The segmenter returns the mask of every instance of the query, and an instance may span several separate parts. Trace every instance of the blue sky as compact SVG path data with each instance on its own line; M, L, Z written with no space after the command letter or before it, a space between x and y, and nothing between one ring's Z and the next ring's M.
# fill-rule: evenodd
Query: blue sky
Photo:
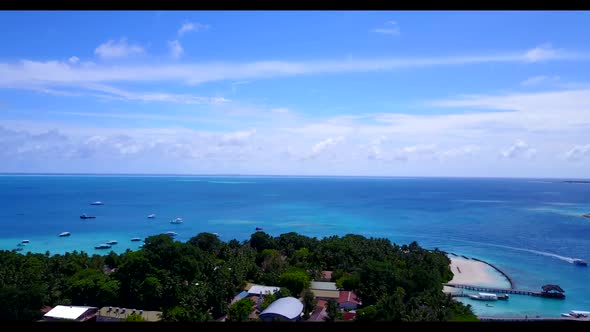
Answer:
M590 49L586 37L590 31L590 12L377 11L196 11L28 12L0 11L0 159L0 172L51 172L328 175L563 177L590 177Z

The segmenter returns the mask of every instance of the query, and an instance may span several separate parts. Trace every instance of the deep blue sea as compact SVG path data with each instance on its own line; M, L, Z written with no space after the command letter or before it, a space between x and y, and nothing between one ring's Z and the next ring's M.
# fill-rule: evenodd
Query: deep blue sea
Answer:
M386 237L398 244L407 244L416 239L419 245L431 249L435 248L488 261L504 271L512 278L517 288L537 290L544 284L558 284L565 290L566 300L558 300L512 295L509 301L497 301L492 308L468 299L462 301L473 305L477 314L521 316L555 316L571 310L590 310L590 268L572 265L571 258L580 258L590 262L590 219L580 215L590 212L590 184L566 183L562 180L425 178L317 177L200 176L3 175L0 180L0 249L11 250L23 239L31 240L23 251L59 253L76 250L91 253L106 253L93 249L95 245L111 240L119 241L112 249L120 253L128 248L136 251L141 242L130 242L131 237L144 237L169 231L178 232L177 240L184 241L201 232L217 233L225 242L232 239L245 240L259 227L273 236L292 231L318 238L331 235L359 234L369 237ZM79 215L84 214L95 215L96 219L80 220ZM183 217L183 224L170 224L171 219ZM71 237L57 237L63 231L71 232ZM89 205L94 201L103 201L102 207ZM151 213L156 214L155 220L146 218Z

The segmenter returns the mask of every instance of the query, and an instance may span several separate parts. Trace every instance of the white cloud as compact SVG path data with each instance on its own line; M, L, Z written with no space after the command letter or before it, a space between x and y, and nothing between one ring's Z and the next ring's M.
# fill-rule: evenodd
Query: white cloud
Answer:
M169 46L171 56L175 59L177 59L181 57L184 52L184 50L182 46L178 40L173 40L175 41L169 41L168 44L168 48Z
M577 145L572 148L565 153L566 160L567 159L571 161L579 161L587 157L590 157L590 144L586 145Z
M394 21L388 21L384 26L384 27L373 29L372 31L376 33L391 35L399 35L400 33L400 29L398 23Z
M235 145L240 146L246 144L246 143L252 136L256 134L256 129L250 129L252 130L233 132L235 133L224 134L221 139L219 143L219 145Z
M179 37L183 36L186 33L192 31L198 32L199 31L203 31L209 29L209 25L199 23L187 22L182 24L182 25L177 32Z
M311 153L304 158L310 158L314 158L318 156L323 152L333 146L343 141L345 137L341 136L337 136L339 137L331 137L321 141L317 143L312 146Z
M206 97L183 94L173 94L157 92L132 92L101 84L86 84L81 87L89 90L96 91L106 94L98 97L125 100L133 100L147 102L166 102L184 104L220 104L229 102L231 100L221 97Z
M501 157L506 158L510 158L510 159L519 157L523 156L527 158L533 157L536 153L536 149L530 148L527 143L521 140L517 140L512 146L500 152Z
M126 38L122 38L118 41L110 40L98 46L95 50L95 54L102 58L106 59L111 58L126 57L131 55L140 54L144 53L144 48L138 45L128 44Z
M54 61L43 62L24 60L16 64L0 63L0 85L9 85L18 82L36 82L46 84L78 84L86 82L98 83L111 82L163 82L176 81L193 84L226 80L246 80L258 78L269 78L309 74L356 72L369 72L393 70L398 68L442 66L452 66L483 63L515 63L527 61L527 55L519 54L506 54L471 56L434 57L428 58L413 57L407 58L369 59L320 61L298 62L264 61L245 63L216 63L127 65L123 66L101 65L73 67L64 62ZM98 47L96 53L106 57L112 57L144 52L141 47L111 41ZM557 55L552 58L564 60L585 60L590 58L563 52L555 51Z
M559 51L554 49L550 43L545 43L527 51L524 56L525 60L529 62L537 62L547 60L554 59L559 57L560 53Z
M531 77L525 80L520 83L522 86L529 86L538 85L544 83L555 83L559 81L561 77L557 76L550 76L541 75L537 76Z
M69 58L68 61L69 62L73 64L74 64L78 63L80 59L78 57L74 56L73 56Z

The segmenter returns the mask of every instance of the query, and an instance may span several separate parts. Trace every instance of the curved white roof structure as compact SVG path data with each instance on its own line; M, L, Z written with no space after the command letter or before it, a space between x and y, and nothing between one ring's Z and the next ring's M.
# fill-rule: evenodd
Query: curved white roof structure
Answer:
M274 317L279 316L286 319L291 320L298 319L303 311L303 303L296 298L292 297L284 297L286 298L281 298L271 303L259 316L261 319Z

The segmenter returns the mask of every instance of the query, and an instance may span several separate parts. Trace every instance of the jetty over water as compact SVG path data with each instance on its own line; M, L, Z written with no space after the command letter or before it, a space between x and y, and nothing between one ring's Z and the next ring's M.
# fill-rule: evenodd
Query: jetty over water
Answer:
M547 291L555 288L546 286L557 286L555 285L547 285L543 286L543 291L536 291L516 289L499 288L476 286L463 284L447 283L443 283L443 286L465 289L484 292L496 293L513 294L535 296L553 298L564 298L563 291L560 287L561 292L557 293L551 293ZM453 294L453 296L466 296L461 294Z

